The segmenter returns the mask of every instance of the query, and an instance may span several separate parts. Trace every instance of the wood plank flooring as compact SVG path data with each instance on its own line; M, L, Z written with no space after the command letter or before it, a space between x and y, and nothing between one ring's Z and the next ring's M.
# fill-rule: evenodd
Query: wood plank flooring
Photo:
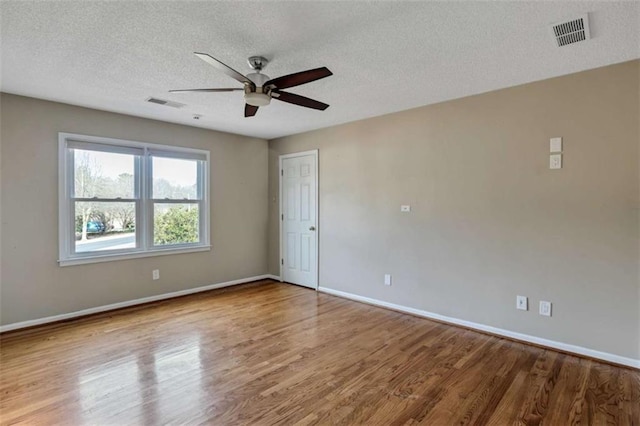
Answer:
M46 425L209 424L221 425L322 424L411 425L496 424L554 425L589 424L640 425L640 372L534 347L347 300L295 286L268 281L194 295L2 335L0 339L0 424Z

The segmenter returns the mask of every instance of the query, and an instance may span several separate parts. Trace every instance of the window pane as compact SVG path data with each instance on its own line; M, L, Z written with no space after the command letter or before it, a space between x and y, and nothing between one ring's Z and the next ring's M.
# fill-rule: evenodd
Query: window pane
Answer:
M154 203L154 245L165 245L191 243L195 243L199 242L199 208L198 204L192 203L179 204L173 203Z
M197 171L198 167L198 161L192 160L178 159L158 157L153 157L153 198L158 199L198 199Z
M129 202L75 202L75 249L77 253L136 248L135 217L135 203Z
M74 149L74 171L75 175L74 194L76 198L134 198L134 164L135 156L131 155L86 150Z

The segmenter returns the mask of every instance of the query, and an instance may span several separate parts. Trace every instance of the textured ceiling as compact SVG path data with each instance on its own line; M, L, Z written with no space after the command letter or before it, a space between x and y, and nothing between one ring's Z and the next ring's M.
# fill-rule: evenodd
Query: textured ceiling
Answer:
M616 63L640 57L640 2L325 2L184 2L52 2L2 1L1 6L1 91L150 118L266 138L287 135ZM169 89L209 87L232 87L239 84L192 55L194 51L206 52L244 73L249 73L246 57L260 54L272 60L264 72L272 77L326 65L335 76L289 90L331 104L329 109L323 112L274 101L252 118L244 118L242 92L220 93L168 94ZM589 11L593 38L585 43L555 48L548 25ZM188 104L183 109L174 109L144 102L149 95ZM192 120L192 114L204 115L199 121Z

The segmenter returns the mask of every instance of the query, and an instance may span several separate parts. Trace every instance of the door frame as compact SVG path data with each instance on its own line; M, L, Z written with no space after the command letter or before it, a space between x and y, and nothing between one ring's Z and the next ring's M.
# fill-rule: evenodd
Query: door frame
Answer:
M283 258L283 202L282 198L283 190L283 160L285 159L305 156L310 155L314 155L315 171L315 197L316 237L315 244L316 280L315 290L317 291L319 287L319 171L318 167L319 163L319 150L315 149L296 153L285 154L279 155L279 172L278 176L279 182L279 241L279 255L281 260L279 265L280 277L280 282L284 281L282 260Z

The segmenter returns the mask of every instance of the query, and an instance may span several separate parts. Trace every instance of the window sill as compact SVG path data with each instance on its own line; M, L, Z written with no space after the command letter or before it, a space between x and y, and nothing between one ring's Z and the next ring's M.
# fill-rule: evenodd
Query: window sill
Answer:
M195 247L179 248L166 249L132 253L120 254L102 255L74 258L62 260L58 260L58 264L62 267L84 264L97 263L150 257L166 255L181 254L198 252L211 251L211 245L204 245Z

